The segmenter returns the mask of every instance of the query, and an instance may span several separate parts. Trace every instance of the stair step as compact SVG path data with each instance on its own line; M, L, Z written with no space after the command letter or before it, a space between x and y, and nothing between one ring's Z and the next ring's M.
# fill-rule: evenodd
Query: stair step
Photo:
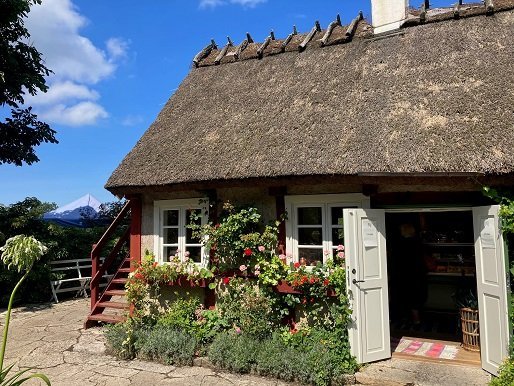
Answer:
M106 295L115 296L124 296L126 295L126 291L124 290L117 290L109 289L111 290L107 290L103 293Z
M106 302L101 302L97 304L97 307L102 308L108 308L125 309L129 309L131 304L127 303L110 301L104 301Z
M125 284L128 280L127 278L115 278L110 282L120 284Z
M109 323L113 323L124 322L127 318L121 315L113 315L97 314L93 314L95 315L90 315L88 316L88 320L100 321L102 322Z
M129 268L120 268L118 271L118 272L129 273L131 272L131 269Z

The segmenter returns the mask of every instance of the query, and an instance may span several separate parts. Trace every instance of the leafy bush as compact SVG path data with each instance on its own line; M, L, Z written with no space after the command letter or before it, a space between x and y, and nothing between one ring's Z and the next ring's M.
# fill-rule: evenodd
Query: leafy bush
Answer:
M141 320L133 319L129 318L126 322L112 325L106 326L104 332L106 339L108 353L122 359L132 359L136 357L137 353L137 347L140 346L146 335L148 334L150 327L144 325Z
M138 356L144 359L155 360L166 364L183 365L192 365L194 355L197 342L196 338L184 332L165 326L157 325L149 332L147 336L140 340L140 344Z
M270 335L274 327L278 326L280 322L280 314L275 312L273 299L270 297L271 293L249 281L241 278L231 280L227 286L225 291L219 294L217 305L221 315L225 319L236 328L240 328L246 335L251 335L258 338L262 338Z
M288 381L296 380L301 382L318 385L328 385L345 374L353 373L357 366L355 360L351 357L348 344L334 333L324 330L312 330L304 338L293 341L285 340L280 334L276 333L270 338L259 340L245 334L239 334L232 332L221 334L214 340L209 350L209 358L215 365L228 370L243 373L254 371L265 376L271 376Z
M510 386L514 384L514 358L509 358L511 359L506 360L500 368L499 374L497 378L493 378L489 385L492 386Z
M192 298L186 299L182 298L178 298L170 304L165 313L158 319L157 324L171 328L180 329L186 331L192 331L195 327L197 316L197 310L199 310L201 306L200 302L198 298Z
M260 341L251 336L230 331L219 334L214 340L208 351L208 355L213 364L225 369L240 373L246 373L251 371L255 363L257 353L261 347Z

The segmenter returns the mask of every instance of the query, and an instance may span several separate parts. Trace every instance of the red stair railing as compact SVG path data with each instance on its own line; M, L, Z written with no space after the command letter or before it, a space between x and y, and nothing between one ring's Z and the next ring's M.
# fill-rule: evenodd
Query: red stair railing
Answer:
M130 209L130 201L127 201L122 209L115 219L99 240L97 244L94 244L91 252L92 266L92 279L90 283L91 295L91 313L95 310L97 303L100 298L100 283L101 279L115 260L124 244L128 243L130 238L130 226L123 234L102 264L100 264L100 255L107 242L120 225Z

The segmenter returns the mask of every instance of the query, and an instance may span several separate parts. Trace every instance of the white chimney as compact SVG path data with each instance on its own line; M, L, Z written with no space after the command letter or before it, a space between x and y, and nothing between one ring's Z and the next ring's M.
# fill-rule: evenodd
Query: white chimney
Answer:
M402 23L407 17L408 0L371 0L372 18L372 24L374 28L374 33L378 34L394 30L399 29Z

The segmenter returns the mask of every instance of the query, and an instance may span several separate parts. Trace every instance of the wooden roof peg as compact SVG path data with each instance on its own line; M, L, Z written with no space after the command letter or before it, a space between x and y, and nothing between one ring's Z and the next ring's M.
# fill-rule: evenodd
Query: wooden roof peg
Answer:
M274 32L272 31L271 30L270 34L265 40L262 45L258 48L257 53L257 54L260 60L263 56L264 51L271 41L274 40Z
M248 32L246 34L246 38L238 47L234 55L235 60L237 60L239 59L241 54L248 46L248 44L253 43L253 40Z
M217 56L215 59L214 63L217 65L219 65L222 59L226 54L228 50L233 44L229 36L227 36L227 43Z
M347 37L352 37L354 34L359 21L363 19L363 15L362 11L359 11L359 13L357 17L352 20L345 33Z
M492 15L494 12L494 5L493 0L485 0L486 11L486 15Z
M327 29L322 39L321 40L321 46L325 46L327 43L335 27L339 25L340 27L341 23L341 22L339 14L336 16L336 20L332 21L327 28Z
M305 49L307 45L312 39L316 33L317 32L321 31L321 28L318 20L317 22L316 20L315 25L308 34L300 45L299 44L298 50L299 52L303 52Z
M297 35L297 30L296 25L293 25L293 32L287 36L287 38L282 42L281 47L281 51L284 52L286 48L286 47L290 42L293 37L293 36Z
M430 7L430 1L428 0L424 0L424 4L425 10L428 10Z
M459 1L455 3L453 10L453 14L455 19L458 19L460 16L460 11L462 3L462 0L459 0Z
M197 67L199 66L200 61L207 57L212 51L212 50L217 49L217 46L214 40L215 39L211 39L211 43L205 47L195 56L193 60L193 64Z
M419 16L421 24L426 22L426 10L427 10L426 6L426 2L424 2L421 7L421 11Z

